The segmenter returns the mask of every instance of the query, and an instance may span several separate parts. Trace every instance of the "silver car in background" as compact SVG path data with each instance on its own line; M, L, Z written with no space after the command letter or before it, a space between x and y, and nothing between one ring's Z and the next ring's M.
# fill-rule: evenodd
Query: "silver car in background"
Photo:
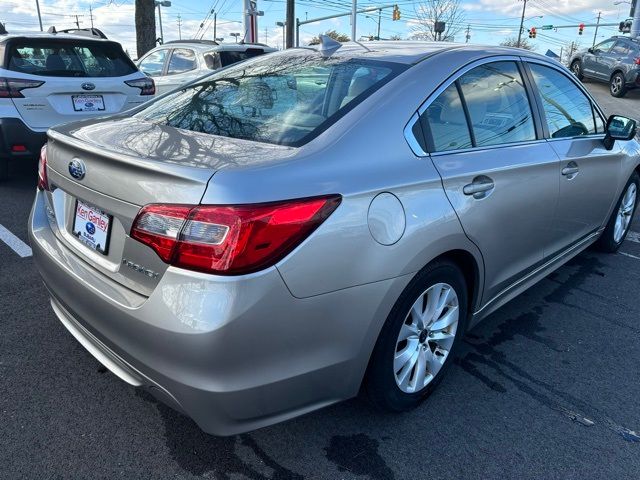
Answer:
M168 42L151 50L137 61L138 68L156 82L157 93L162 94L179 87L208 74L217 69L258 56L277 51L276 49L263 44L234 43L228 44L207 40L178 40Z
M226 436L282 421L354 396L363 390L375 405L399 412L417 406L441 380L466 330L592 244L612 253L624 241L637 203L640 157L635 121L619 116L608 118L570 72L553 60L522 50L443 43L382 42L336 46L325 40L319 49L294 49L242 62L123 115L53 128L40 162L38 190L28 225L35 262L49 291L54 312L74 337L113 373L190 416L207 432Z

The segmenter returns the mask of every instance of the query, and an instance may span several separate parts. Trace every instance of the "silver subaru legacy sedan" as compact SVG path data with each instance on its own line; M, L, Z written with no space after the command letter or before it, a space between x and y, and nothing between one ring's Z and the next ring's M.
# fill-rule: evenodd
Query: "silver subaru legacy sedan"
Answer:
M38 189L28 226L35 260L50 295L54 313L74 337L115 375L192 417L206 433L229 435L273 424L357 395L361 391L384 410L401 411L417 406L441 380L466 330L590 245L613 253L625 239L636 205L639 182L640 149L634 120L618 116L607 117L567 68L524 50L439 43L383 42L337 46L324 39L319 49L295 49L253 59L217 72L119 116L84 121L51 129L40 159Z

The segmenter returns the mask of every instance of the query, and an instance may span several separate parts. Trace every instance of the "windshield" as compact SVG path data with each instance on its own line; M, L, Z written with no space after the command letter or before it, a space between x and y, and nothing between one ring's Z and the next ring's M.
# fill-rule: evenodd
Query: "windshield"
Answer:
M120 45L114 42L106 42L74 41L50 39L44 39L32 40L27 39L12 42L8 63L8 70L35 75L57 76L64 77L112 77L128 75L137 71L135 66L122 49Z
M306 56L278 55L267 56L217 72L190 86L151 103L135 115L141 119L182 129L235 138L299 147L324 130L350 109L406 68L404 65L363 59L325 58L314 52Z

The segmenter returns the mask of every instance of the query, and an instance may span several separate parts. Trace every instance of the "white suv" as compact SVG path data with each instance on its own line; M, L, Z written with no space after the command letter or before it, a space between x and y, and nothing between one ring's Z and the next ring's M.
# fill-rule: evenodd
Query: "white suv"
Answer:
M141 104L155 94L154 81L140 72L118 43L107 39L97 31L90 30L74 34L60 33L15 34L0 35L0 181L8 177L8 163L11 158L37 157L46 139L46 132L49 127L72 121L121 112Z

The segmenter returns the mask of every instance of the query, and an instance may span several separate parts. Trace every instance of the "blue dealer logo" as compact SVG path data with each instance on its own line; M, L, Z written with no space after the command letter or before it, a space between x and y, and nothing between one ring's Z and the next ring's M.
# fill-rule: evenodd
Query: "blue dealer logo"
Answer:
M90 235L94 235L96 230L95 225L91 222L87 222L85 227L88 234Z

